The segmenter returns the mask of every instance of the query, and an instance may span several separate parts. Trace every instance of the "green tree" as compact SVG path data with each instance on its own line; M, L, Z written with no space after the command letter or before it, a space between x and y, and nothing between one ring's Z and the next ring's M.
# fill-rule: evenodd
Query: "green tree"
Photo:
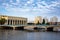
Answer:
M49 25L49 23L46 23L46 25Z
M44 18L42 24L45 24L45 20Z
M38 21L36 25L40 25L42 24Z
M6 19L5 18L1 18L0 21L0 25L3 25L6 21Z

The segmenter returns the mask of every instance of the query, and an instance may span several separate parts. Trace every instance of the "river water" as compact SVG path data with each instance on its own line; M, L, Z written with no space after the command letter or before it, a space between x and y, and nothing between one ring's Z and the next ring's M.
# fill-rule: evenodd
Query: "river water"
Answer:
M17 30L0 30L0 40L60 40L60 32L29 32Z

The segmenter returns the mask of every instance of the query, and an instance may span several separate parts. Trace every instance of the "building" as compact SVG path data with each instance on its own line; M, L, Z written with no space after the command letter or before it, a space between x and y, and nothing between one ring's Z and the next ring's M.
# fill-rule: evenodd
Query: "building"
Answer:
M36 16L38 17L35 17L34 23L37 24L38 22L42 24L43 20L41 16Z
M0 15L0 18L5 18L7 20L5 24L3 25L26 25L27 23L27 18L20 17L8 16L4 15Z
M57 22L57 25L60 25L60 22Z
M50 19L50 24L54 25L57 24L58 20L59 19L55 16Z
M45 24L48 23L48 19L46 18L44 18L45 22Z

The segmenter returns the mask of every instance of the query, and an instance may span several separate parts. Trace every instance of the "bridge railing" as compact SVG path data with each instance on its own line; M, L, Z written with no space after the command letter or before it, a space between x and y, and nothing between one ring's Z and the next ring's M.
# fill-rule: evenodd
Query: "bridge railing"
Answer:
M16 27L27 26L25 25L0 25L1 26L13 27L15 26Z
M11 27L16 26L14 27L26 26L38 26L36 27L41 26L56 26L54 27L59 26L60 26L60 25L0 25L1 26L7 26Z

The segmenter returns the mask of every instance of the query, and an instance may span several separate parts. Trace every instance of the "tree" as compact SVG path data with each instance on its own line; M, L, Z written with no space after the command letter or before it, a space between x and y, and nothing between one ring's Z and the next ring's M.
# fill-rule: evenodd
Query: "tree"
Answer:
M34 23L26 23L29 25L34 25Z
M0 20L0 24L3 25L6 21L6 19L5 18L1 18Z
M36 25L39 25L39 23L40 25L39 20Z
M46 23L46 25L49 25L49 23Z
M42 24L45 24L45 20L44 18Z

